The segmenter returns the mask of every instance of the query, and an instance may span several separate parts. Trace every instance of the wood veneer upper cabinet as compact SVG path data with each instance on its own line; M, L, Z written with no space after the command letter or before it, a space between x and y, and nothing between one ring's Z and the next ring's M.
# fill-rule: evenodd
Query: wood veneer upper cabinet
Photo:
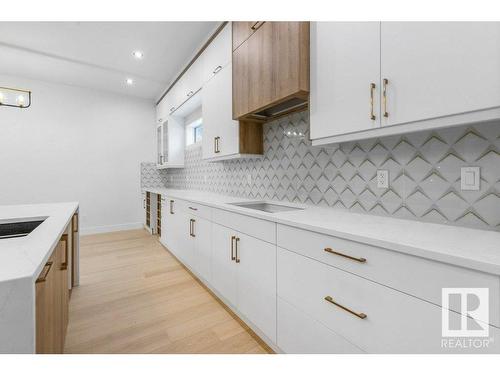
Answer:
M259 28L266 22L264 21L244 21L240 22L232 22L232 37L233 41L232 46L232 50L234 51Z
M266 121L277 116L306 107L309 95L309 22L265 22L255 31L233 53L233 119L256 119ZM233 47L235 43L235 37L240 35L233 23Z

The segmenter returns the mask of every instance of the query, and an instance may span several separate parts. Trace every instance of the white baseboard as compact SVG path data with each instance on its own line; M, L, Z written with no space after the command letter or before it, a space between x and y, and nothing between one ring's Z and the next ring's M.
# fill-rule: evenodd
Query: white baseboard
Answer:
M102 233L120 231L128 230L137 229L143 228L144 225L141 221L137 223L130 223L111 225L102 226L88 227L82 227L80 230L81 235L85 235Z

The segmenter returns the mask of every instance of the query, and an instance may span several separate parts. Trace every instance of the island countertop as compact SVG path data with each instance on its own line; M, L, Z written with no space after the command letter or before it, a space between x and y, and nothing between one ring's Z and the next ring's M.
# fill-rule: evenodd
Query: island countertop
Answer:
M0 221L15 219L36 218L47 218L40 225L27 236L21 237L0 239L0 283L6 281L23 278L30 278L35 281L73 216L78 208L78 202L65 202L63 203L37 204L23 205L6 205L0 206Z

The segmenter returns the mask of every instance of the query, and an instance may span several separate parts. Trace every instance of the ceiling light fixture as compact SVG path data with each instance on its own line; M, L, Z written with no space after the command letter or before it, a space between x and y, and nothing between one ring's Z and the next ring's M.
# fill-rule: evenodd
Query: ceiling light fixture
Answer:
M137 50L132 53L135 58L138 59L142 59L144 56L143 52L138 50Z
M127 78L126 81L127 85L133 85L134 81L132 78Z
M30 107L31 103L31 91L13 88L5 87L0 87L0 107L2 106L20 108L26 108ZM10 98L13 98L14 101L10 101ZM9 92L12 95L8 95Z

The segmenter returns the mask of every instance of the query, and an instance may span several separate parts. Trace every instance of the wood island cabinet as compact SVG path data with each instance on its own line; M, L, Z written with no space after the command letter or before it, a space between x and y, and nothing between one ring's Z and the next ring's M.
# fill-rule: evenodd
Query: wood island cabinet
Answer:
M78 236L78 232L71 227L75 220L73 219L66 229L35 282L36 333L36 354L63 354L65 338L69 319L69 302L72 276L68 273L75 268L72 263L75 258L73 246L76 242L73 236Z

